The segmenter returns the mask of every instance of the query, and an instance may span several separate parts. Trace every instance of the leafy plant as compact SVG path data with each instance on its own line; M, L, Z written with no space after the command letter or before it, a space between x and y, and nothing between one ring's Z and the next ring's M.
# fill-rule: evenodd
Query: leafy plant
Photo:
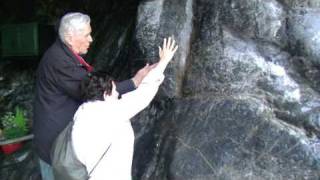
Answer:
M27 134L28 130L25 115L25 111L18 107L15 109L15 113L11 112L7 112L1 119L1 120L3 127L3 136L7 139L9 139L21 137Z

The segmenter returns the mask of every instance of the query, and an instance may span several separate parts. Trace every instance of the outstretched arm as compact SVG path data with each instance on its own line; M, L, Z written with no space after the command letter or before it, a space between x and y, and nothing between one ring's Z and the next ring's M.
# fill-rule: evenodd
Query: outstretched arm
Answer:
M171 38L167 38L169 39L164 39L163 47L159 49L159 54L160 58L159 62L153 65L150 71L142 81L140 85L136 90L126 94L124 94L120 100L123 104L124 108L126 111L127 118L130 118L145 108L151 101L157 92L160 84L162 83L164 77L163 73L166 67L171 60L178 47L175 45L175 41Z
M148 64L147 64L137 72L133 78L119 82L116 82L116 88L120 96L122 96L121 95L134 90L139 86L141 82L148 73L153 67Z
M168 39L164 38L163 45L162 49L159 45L159 55L160 59L159 63L156 63L152 65L147 64L136 73L134 77L128 80L117 83L117 90L120 94L124 94L133 90L138 87L146 76L150 71L152 69L159 65L158 70L163 73L167 65L170 61L172 58L178 47L178 46L175 45L175 41L173 38L169 37Z
M161 75L162 75L168 64L172 59L173 56L178 48L178 47L176 44L174 39L170 37L169 38L165 38L163 42L163 48L159 47L159 55L160 59L159 62L151 66L154 66L143 80L142 83L144 83L148 81L153 81L151 80L158 77Z
M147 64L137 72L133 78L130 79L133 81L133 82L136 88L138 87L144 78L149 72L149 71L154 67L149 65L149 64Z

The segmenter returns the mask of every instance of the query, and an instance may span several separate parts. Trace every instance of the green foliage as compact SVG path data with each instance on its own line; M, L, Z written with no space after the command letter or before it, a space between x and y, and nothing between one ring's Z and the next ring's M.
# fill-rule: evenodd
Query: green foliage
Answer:
M25 115L26 112L20 108L18 106L15 110L15 114L12 112L7 112L1 119L1 120L3 127L3 136L7 139L17 138L22 136L26 135L28 131Z

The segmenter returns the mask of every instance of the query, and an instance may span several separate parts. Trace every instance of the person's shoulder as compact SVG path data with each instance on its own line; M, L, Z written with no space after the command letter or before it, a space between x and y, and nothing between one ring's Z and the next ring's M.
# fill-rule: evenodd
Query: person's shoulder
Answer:
M42 58L42 62L43 61L46 63L53 64L59 66L64 64L65 65L76 65L75 61L72 58L68 53L67 50L62 43L58 40L50 46L44 54Z
M95 100L93 101L89 101L85 102L78 107L77 112L78 116L80 113L82 116L86 114L93 114L91 115L103 114L107 112L108 112L109 108L106 108L106 103L103 101L99 100Z
M66 56L66 53L65 53L63 48L61 44L61 41L60 43L57 39L48 49L46 52L47 55L50 55L50 57L53 57Z

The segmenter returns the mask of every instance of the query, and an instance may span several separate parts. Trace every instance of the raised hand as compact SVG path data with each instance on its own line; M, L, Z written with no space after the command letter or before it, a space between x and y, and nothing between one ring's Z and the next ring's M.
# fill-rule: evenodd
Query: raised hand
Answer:
M165 61L167 63L171 60L174 54L178 48L179 47L175 44L175 40L173 38L169 37L170 38L164 38L163 45L162 49L159 45L159 53L160 61Z
M170 37L168 38L164 38L163 44L163 48L159 47L159 55L160 59L157 66L157 70L158 70L163 73L166 67L171 60L176 51L177 51L178 47L176 44L174 39Z

